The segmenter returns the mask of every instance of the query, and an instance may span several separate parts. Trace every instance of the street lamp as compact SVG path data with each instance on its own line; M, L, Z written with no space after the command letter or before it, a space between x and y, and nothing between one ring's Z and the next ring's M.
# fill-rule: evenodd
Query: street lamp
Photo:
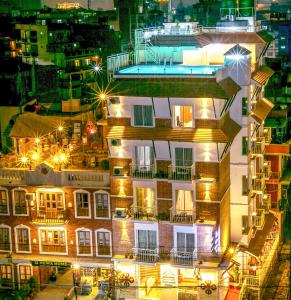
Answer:
M77 300L77 294L76 283L76 279L75 275L76 277L75 271L76 273L79 269L81 267L77 264L74 264L73 267L73 274L72 272L73 278L73 284L74 288L75 300Z

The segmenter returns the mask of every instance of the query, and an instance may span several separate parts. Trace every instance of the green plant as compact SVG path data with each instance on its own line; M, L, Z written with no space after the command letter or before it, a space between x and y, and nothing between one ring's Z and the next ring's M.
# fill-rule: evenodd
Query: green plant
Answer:
M158 214L158 219L162 221L170 220L169 219L169 214L168 214L164 212Z
M105 159L101 161L101 165L102 169L107 170L109 170L109 160L107 159Z
M37 284L36 279L34 276L31 276L28 281L28 283L31 289L37 288L36 287L36 282Z

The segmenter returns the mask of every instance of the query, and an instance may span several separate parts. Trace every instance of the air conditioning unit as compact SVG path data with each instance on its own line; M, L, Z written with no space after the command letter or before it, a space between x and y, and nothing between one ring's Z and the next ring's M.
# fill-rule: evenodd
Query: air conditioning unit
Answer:
M116 176L123 176L123 167L114 167L113 170L113 175Z
M115 217L118 218L125 218L126 216L126 212L125 210L127 209L123 208L116 208L115 211Z
M110 104L115 105L121 104L120 103L120 98L115 96L113 97L109 97L108 99L110 103Z
M35 199L35 193L26 193L25 196L25 200L28 201L34 201Z
M115 146L116 147L121 146L121 140L119 139L112 139L111 142L111 146Z

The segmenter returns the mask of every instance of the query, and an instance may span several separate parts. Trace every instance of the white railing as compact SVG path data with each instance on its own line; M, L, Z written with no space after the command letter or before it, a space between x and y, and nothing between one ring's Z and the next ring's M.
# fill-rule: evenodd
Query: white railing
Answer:
M124 52L126 53L115 54L117 55L112 55L107 58L107 70L109 73L113 73L117 70L118 70L122 67L123 67L137 63L135 61L135 57L134 53Z
M192 251L182 251L176 248L173 248L170 253L171 259L171 263L175 265L193 266L194 261L197 260L197 249L196 249Z
M195 169L195 164L190 165L192 166L176 166L170 165L168 168L169 179L176 180L184 180L188 181L194 179Z
M260 285L260 283L259 276L253 275L246 275L245 277L244 275L245 282L246 280L246 285L249 287L259 287Z
M157 248L153 249L141 248L135 247L137 248L133 248L133 250L134 256L136 261L153 263L157 262L159 258L158 250Z
M196 219L196 214L194 209L190 210L180 210L173 207L171 208L170 209L170 218L171 222L176 223L194 223Z
M256 215L253 216L253 222L255 226L259 229L263 229L263 228L265 221L265 213L264 209L257 209L256 211Z
M17 170L1 169L0 172L0 184L6 185L7 184L20 184L25 183L25 170Z
M156 216L156 208L154 207L148 207L136 206L132 206L130 210L131 217L134 219L141 220L153 220Z
M154 166L153 164L149 165L133 164L133 162L130 166L130 175L131 177L140 178L153 178L154 174Z
M110 182L110 178L109 173L104 172L92 171L82 170L78 171L72 170L64 170L62 173L62 185L65 186L79 186L88 187L109 186Z

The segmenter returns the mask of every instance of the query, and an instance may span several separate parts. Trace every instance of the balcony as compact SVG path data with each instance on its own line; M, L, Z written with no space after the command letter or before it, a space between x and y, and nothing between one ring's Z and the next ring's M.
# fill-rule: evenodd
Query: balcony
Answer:
M45 252L58 253L66 253L66 245L49 244L41 244L41 252Z
M257 209L255 213L255 215L253 215L253 222L254 226L260 230L264 228L263 227L265 222L265 210L263 209Z
M88 217L89 215L89 208L77 208L77 216L80 217Z
M180 223L189 224L194 223L196 218L196 214L194 209L190 210L178 210L173 207L170 210L170 221L173 223Z
M172 180L191 181L195 179L195 165L193 164L190 166L176 166L170 165L168 168L169 179Z
M20 215L26 215L28 212L28 210L26 206L22 207L23 206L15 206L15 214Z
M271 208L271 194L264 194L263 196L262 205L265 211L265 213L269 213L269 212Z
M151 263L155 263L158 261L159 257L158 250L157 248L153 249L139 248L133 248L134 255L134 259L139 262Z
M95 216L98 218L109 218L109 211L108 207L106 208L96 208Z
M258 289L260 285L260 281L258 276L254 275L246 275L248 276L244 276L244 280L245 280L247 286L249 287L253 287L255 288L256 286Z
M197 252L196 248L195 250L190 252L184 251L180 251L176 248L173 248L171 251L170 255L171 259L171 263L174 265L188 266L192 267L195 260L197 260Z
M271 172L272 174L271 169L271 161L264 161L264 168L263 166L264 174L265 178L268 179L271 177Z
M154 207L150 207L133 206L130 210L130 214L132 219L139 220L156 221L156 210Z
M263 134L265 142L265 144L270 144L272 139L271 130L271 128L267 128L267 127L263 129Z
M255 179L254 177L252 180L252 191L258 194L262 194L264 192L265 188L265 180L264 173L256 173Z
M135 164L131 164L130 167L130 176L134 178L138 178L151 179L154 177L154 165L147 165Z
M28 248L30 248L28 243L18 243L18 251L23 251L27 252L31 249Z
M48 210L42 209L40 210L32 210L32 222L35 223L45 225L59 225L67 223L67 213L65 209L52 209Z
M265 146L265 142L263 137L257 137L255 141L252 141L251 147L251 151L252 155L262 155L264 154Z

